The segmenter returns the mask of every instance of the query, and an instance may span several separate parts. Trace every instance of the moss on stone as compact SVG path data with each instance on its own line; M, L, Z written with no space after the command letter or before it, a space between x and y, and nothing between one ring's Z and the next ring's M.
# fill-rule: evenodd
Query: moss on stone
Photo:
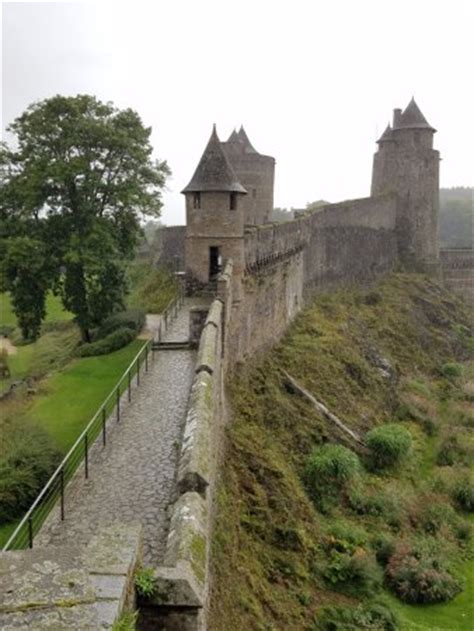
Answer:
M235 418L231 425L222 481L218 488L216 525L212 548L213 588L209 628L243 629L312 629L320 607L326 604L356 605L359 599L338 593L325 580L323 571L329 555L327 547L335 523L343 522L349 530L362 527L369 535L363 554L373 554L371 541L380 535L421 537L415 525L420 502L450 502L449 495L433 482L443 471L434 464L436 449L442 434L429 434L426 418L443 428L453 422L455 410L466 400L461 384L448 384L438 370L447 361L465 362L470 357L453 332L458 324L471 330L472 317L465 307L442 287L422 276L396 274L368 290L345 290L320 296L294 320L283 340L257 364L250 365L227 385ZM320 416L309 402L292 392L285 381L283 370L287 372L361 436L374 427L398 419L415 436L413 461L401 470L381 477L366 471L361 478L360 492L369 512L359 514L345 497L329 516L317 510L305 490L304 473L308 454L319 444L344 440L339 431ZM443 526L444 538L432 539L442 557L458 561L467 552L453 530ZM407 417L397 417L403 406L413 412Z

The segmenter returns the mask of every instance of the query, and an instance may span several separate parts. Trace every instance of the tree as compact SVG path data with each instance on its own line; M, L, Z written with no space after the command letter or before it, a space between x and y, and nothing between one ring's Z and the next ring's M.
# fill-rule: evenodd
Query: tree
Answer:
M41 324L46 312L45 307L46 294L49 280L48 268L43 243L39 240L24 236L11 238L6 241L6 246L2 252L2 273L0 288L10 292L12 306L18 321L24 339L35 340L39 335Z
M32 105L8 128L17 138L17 149L11 149L4 145L0 148L0 209L3 232L10 236L12 225L21 225L26 236L41 234L47 256L52 263L49 280L55 292L61 296L64 306L74 313L84 341L90 341L90 329L122 306L125 288L124 265L132 257L141 233L140 219L159 217L162 204L161 195L169 169L165 161L152 160L151 129L144 126L137 113L129 109L119 110L109 103L104 104L88 94L74 97L56 96Z

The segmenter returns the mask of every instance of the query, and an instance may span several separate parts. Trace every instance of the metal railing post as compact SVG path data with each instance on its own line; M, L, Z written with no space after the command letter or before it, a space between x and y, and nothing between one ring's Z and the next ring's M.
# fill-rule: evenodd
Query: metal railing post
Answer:
M84 464L85 478L87 479L89 474L88 449L89 445L88 444L88 436L87 431L84 437L84 457L85 459Z
M105 408L102 408L102 439L103 445L105 448L106 444L106 413Z
M33 528L32 517L31 515L28 519L28 536L29 548L32 549L33 547Z
M118 386L116 392L116 417L118 423L120 420L120 386Z
M131 399L131 373L129 369L127 377L128 383L128 400L130 403Z
M64 471L63 467L60 471L60 511L61 521L64 521L65 515L64 489Z
M107 408L109 401L113 403L114 393L117 401L117 420L120 420L120 402L121 386L127 376L130 389L133 381L132 369L136 365L137 372L137 386L140 382L140 366L142 354L145 353L145 370L149 369L150 340L141 349L126 372L122 377L72 446L53 474L42 489L39 494L2 549L9 550L26 546L33 547L34 531L34 520L38 510L45 510L47 515L51 506L49 502L59 500L60 521L65 521L65 492L69 477L73 477L78 472L75 467L81 464L84 458L84 470L85 478L89 478L89 455L90 447L94 442L92 435L99 440L98 434L102 433L102 443L105 448L107 441ZM93 432L90 439L89 432ZM112 408L109 414L113 414ZM59 489L59 499L57 494Z

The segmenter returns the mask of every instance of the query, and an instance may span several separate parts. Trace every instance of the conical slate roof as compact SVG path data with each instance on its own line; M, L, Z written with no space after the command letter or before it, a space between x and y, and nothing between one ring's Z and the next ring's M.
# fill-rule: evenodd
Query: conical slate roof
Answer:
M399 120L398 128L429 129L433 131L436 131L427 121L413 98L412 99L406 108L402 113Z
M192 178L188 185L183 189L182 193L212 191L226 192L247 193L246 189L241 185L233 169L224 152L220 142L214 125L212 133L209 141Z
M390 124L388 124L385 130L379 139L378 139L377 143L393 140L392 128L391 128Z
M250 142L248 137L245 131L243 126L242 125L237 135L240 140L244 146L244 149L246 153L258 153L255 149Z
M238 134L235 129L234 129L228 139L227 142L240 142L240 139Z

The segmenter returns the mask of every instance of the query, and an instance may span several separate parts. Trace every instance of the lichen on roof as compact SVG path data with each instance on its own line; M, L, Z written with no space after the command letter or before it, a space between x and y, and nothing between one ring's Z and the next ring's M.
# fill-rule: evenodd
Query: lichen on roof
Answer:
M241 185L228 159L225 154L217 134L215 124L211 136L193 176L188 185L183 189L182 193L211 191L218 192L226 192L247 193L246 189Z

